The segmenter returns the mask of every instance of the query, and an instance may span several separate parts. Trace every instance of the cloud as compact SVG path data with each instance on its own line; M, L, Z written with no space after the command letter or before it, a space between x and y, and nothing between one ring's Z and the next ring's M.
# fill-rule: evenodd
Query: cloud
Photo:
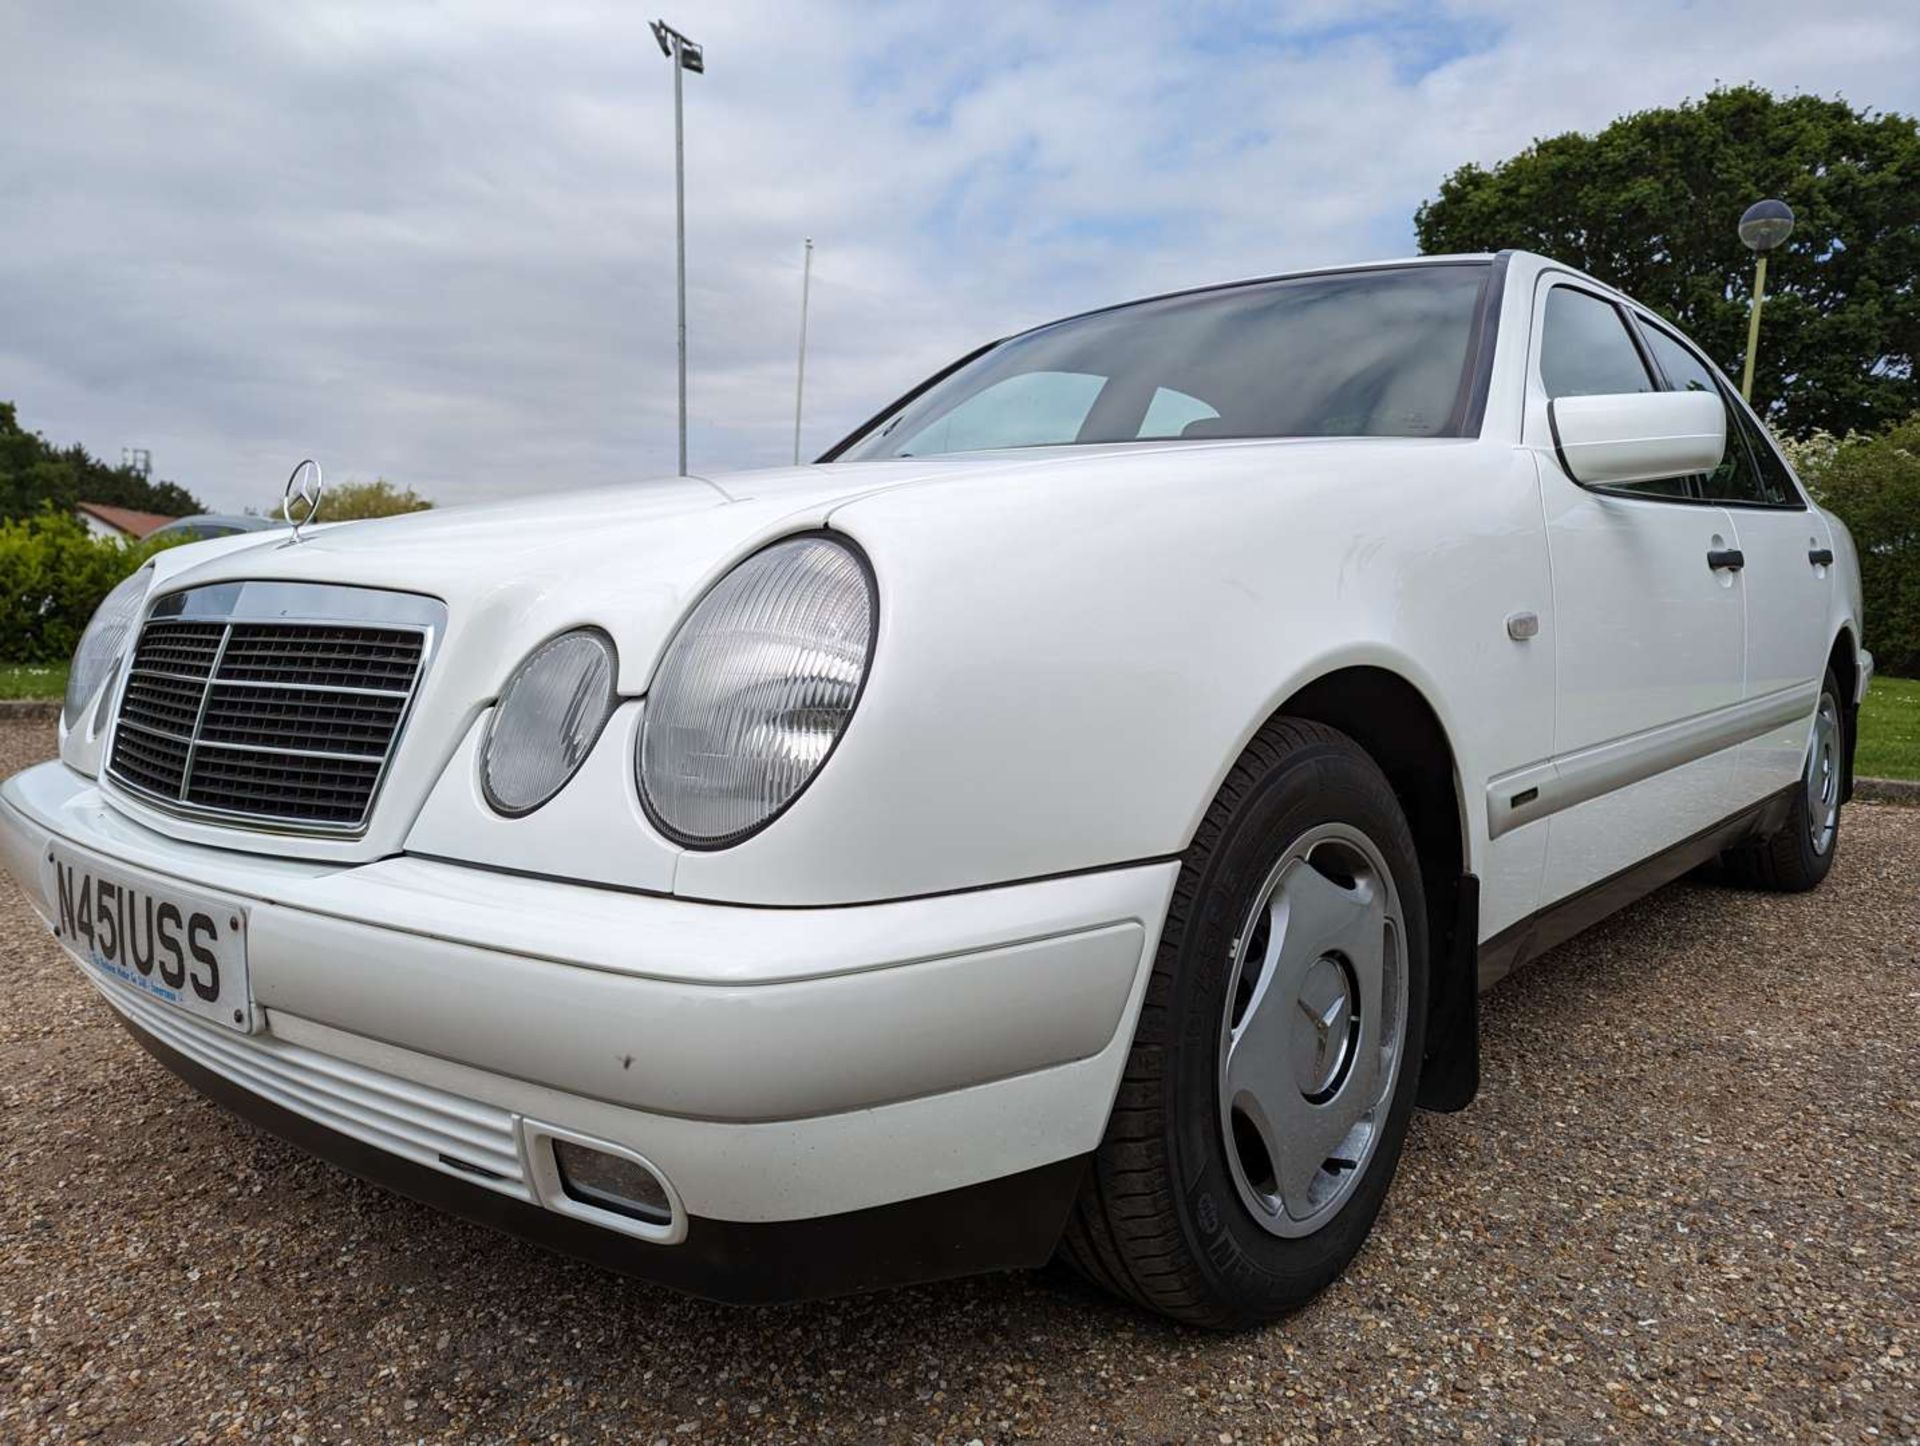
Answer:
M335 476L387 475L446 502L605 482L673 469L674 418L671 74L631 3L200 3L159 7L129 2L16 10L1 58L0 390L34 427L114 457L123 443L150 446L159 468L223 507L267 501L297 456L320 455ZM1251 5L690 4L668 17L707 46L709 73L687 78L693 463L698 471L784 462L789 455L801 237L817 240L806 446L815 451L930 369L985 339L1090 305L1177 286L1412 250L1411 211L1460 162L1495 162L1533 139L1743 81L1920 111L1920 17L1890 5L1626 1L1601 7L1512 3Z

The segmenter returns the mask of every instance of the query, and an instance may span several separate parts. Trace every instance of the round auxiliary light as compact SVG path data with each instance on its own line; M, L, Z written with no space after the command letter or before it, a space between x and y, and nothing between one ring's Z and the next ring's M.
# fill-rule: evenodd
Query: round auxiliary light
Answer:
M101 602L84 631L73 656L62 711L62 723L70 731L112 673L130 637L153 576L151 565L141 568L114 587Z
M637 765L642 803L657 828L683 846L714 848L736 843L768 824L798 797L831 755L854 712L869 668L877 623L877 591L864 557L849 544L827 535L807 535L776 543L743 561L712 588L686 618L666 650L645 704Z
M548 801L568 782L591 751L614 705L615 654L611 641L599 630L583 628L556 636L535 649L510 678L493 713L482 750L481 773L484 796L495 811L508 816L525 815Z

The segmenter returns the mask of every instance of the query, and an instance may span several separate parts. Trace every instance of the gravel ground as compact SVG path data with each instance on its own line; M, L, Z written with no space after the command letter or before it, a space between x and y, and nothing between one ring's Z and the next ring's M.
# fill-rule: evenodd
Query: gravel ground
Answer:
M1920 1439L1920 900L1920 810L1853 806L1837 871L1816 896L1782 899L1679 884L1594 930L1487 997L1483 1095L1463 1115L1421 1117L1376 1236L1344 1280L1294 1319L1260 1332L1223 1338L1165 1326L1051 1274L997 1277L804 1307L746 1312L692 1302L570 1263L359 1184L239 1125L137 1051L0 878L0 1157L0 1438L15 1440L720 1439L1073 1440L1684 1438ZM0 724L0 775L46 752L46 725Z

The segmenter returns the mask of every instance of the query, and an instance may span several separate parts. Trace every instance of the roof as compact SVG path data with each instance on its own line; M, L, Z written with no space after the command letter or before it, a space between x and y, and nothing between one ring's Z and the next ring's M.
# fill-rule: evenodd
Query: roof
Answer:
M119 531L137 539L144 538L156 529L177 519L170 516L99 503L82 501L74 503L76 510L87 513Z
M1293 281L1355 273L1470 264L1486 265L1514 252L1443 253L1365 262L1334 264L1288 272L1204 284L1113 303L1043 323L1002 339L1009 340L1069 322L1150 303L1179 300L1194 296Z

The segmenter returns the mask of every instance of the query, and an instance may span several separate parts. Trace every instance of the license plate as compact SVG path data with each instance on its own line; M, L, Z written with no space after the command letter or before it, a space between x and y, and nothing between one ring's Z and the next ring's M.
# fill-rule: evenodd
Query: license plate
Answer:
M55 935L84 965L106 980L230 1028L251 1033L253 1022L245 943L246 911L234 902L131 871L54 844L48 858Z

